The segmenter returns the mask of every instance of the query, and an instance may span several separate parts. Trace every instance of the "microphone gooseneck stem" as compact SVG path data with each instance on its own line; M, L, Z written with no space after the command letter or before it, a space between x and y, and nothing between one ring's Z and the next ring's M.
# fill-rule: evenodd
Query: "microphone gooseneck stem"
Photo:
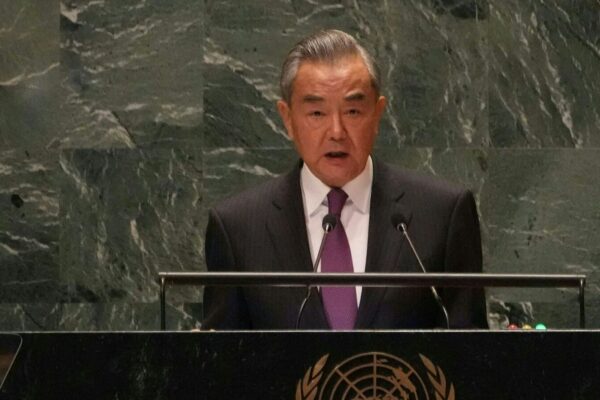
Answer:
M317 273L318 266L320 262L322 255L327 236L334 228L334 224L325 219L327 219L329 215L324 218L323 228L324 232L317 255L315 262L313 265L313 272ZM296 330L299 329L299 325L306 305L313 291L313 286L307 286L307 293L300 306L297 316L295 327Z
M416 249L413 244L409 234L408 233L406 223L402 222L395 227L402 232L408 243L423 273L427 273L427 272ZM447 311L442 300L434 286L430 286L430 288L434 298L441 309L445 318L446 328L450 330L449 316Z
M413 244L411 239L408 233L406 224L404 223L400 223L399 225L400 229L407 240L409 245L411 248L412 252L417 260L420 267L425 274L427 272L416 249Z
M326 225L323 236L313 267L313 272L317 272L318 268L318 266L320 262L326 241L326 238L331 231L332 229L331 225Z

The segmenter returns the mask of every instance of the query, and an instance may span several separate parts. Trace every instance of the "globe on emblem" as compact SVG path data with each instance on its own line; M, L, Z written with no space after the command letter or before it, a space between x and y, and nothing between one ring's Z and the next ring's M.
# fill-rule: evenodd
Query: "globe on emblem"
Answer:
M321 388L318 400L429 400L427 388L424 382L415 369L405 361L393 355L379 352L371 352L356 355L345 360L336 366L326 378Z

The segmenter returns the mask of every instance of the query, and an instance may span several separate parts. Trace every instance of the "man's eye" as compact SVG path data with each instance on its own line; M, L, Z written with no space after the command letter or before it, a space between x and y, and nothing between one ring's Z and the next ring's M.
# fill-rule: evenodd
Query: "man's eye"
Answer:
M361 113L360 110L356 109L350 109L345 112L349 115L355 116L353 115L359 115Z
M314 110L309 113L310 116L316 117L320 117L324 115L324 113L323 112L318 110Z

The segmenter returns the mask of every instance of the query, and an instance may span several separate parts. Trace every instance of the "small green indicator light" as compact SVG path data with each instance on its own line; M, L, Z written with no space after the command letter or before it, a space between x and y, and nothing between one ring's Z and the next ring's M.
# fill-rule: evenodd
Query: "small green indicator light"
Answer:
M543 323L538 323L537 325L536 323L535 329L538 330L547 330L546 324L545 326Z

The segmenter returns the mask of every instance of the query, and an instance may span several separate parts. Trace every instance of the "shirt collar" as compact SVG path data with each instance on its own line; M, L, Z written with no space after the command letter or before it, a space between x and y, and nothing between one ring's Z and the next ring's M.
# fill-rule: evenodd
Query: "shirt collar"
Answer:
M359 212L364 214L368 213L369 209L371 192L373 177L373 166L371 157L369 156L364 169L359 175L341 188L348 194L349 199ZM300 178L302 191L304 198L304 204L306 208L306 214L310 216L314 215L320 206L326 204L326 197L331 188L318 179L308 167L305 163L303 165Z

